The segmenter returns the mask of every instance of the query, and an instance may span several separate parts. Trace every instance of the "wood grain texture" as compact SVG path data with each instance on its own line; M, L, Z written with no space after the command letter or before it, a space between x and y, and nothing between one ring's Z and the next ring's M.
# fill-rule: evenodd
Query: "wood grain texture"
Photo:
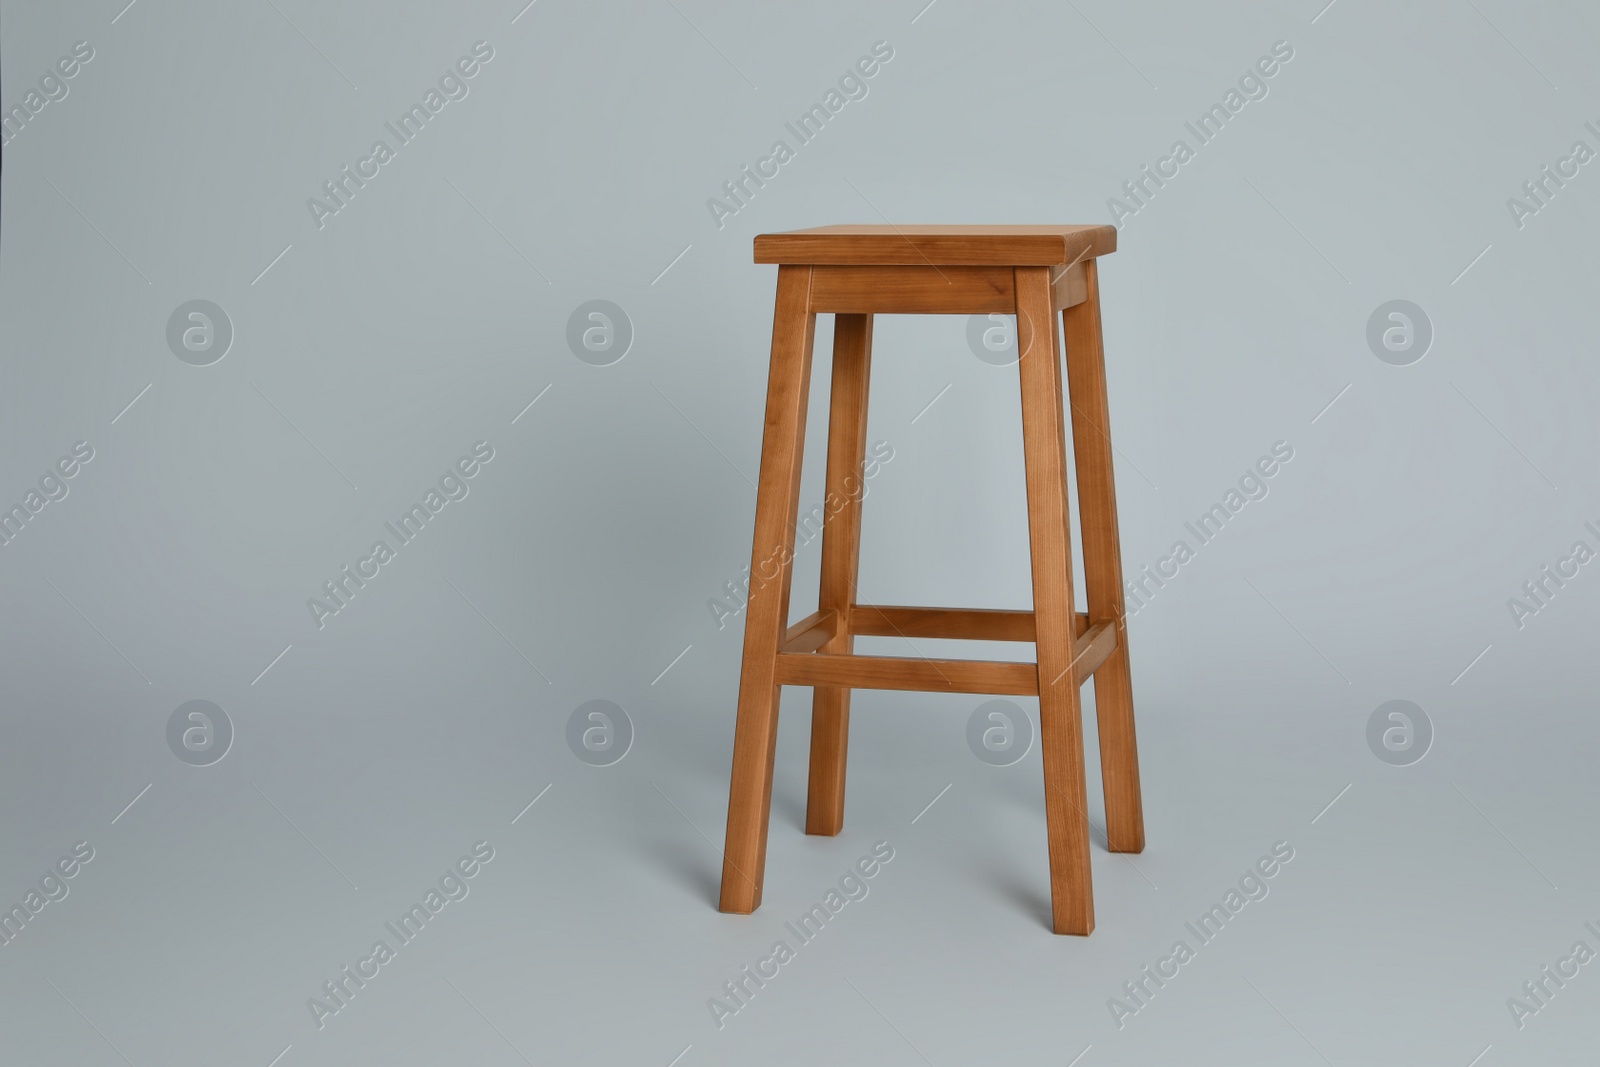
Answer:
M779 269L753 544L750 594L748 602L719 907L724 912L749 913L760 905L766 851L780 690L775 674L777 648L785 630L815 321L808 309L811 269L803 266L784 266Z
M760 235L755 239L755 262L799 264L905 264L1015 266L1026 265L1059 266L1112 253L1116 248L1117 229L1109 225L1015 226L905 225L844 225Z
M933 266L925 263L916 265L863 266L859 265L816 266L812 290L812 311L820 313L968 314L1011 313L1014 308L1013 271L1007 267Z
M1089 935L1094 927L1083 745L1075 655L1072 560L1068 508L1064 396L1048 268L1017 268L1016 278L1022 420L1036 637L1041 749L1043 758L1053 926L1058 934Z
M859 565L862 500L865 491L862 464L865 457L873 318L864 314L840 314L835 320L828 449L825 477L824 520L818 607L834 612L841 623L821 650L831 654L849 654L854 647L850 625ZM806 825L807 834L835 835L843 825L850 708L850 689L842 686L818 686L814 691Z
M1087 300L1087 268L1093 261L1076 263L1053 275L1051 287L1053 305L1059 310L1075 306Z
M1074 656L1074 672L1080 682L1094 674L1097 670L1116 649L1118 636L1115 624L1111 619L1093 624L1089 630L1076 640Z
M1108 622L1117 629L1116 647L1093 676L1109 848L1116 852L1141 852L1145 841L1128 648L1123 581L1096 262L1085 263L1087 299L1062 313L1083 542L1088 614L1095 623Z
M1034 612L1028 610L976 609L878 605L855 605L852 610L850 627L856 635L945 639L1034 642L1035 638ZM1074 634L1079 636L1088 629L1088 615L1075 613Z
M840 620L837 612L829 610L819 610L789 627L780 646L781 652L800 653L816 651L837 634L840 628Z
M1030 696L1037 693L1038 675L1034 664L1022 662L935 659L817 653L778 655L777 676L780 684L872 689Z

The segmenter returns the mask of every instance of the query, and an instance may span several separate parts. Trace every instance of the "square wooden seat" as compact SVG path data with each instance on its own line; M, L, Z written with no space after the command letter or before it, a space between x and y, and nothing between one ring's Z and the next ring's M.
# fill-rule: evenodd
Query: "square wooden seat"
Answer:
M779 264L779 270L720 904L723 911L749 913L759 905L764 871L780 687L803 684L814 688L807 833L831 835L842 829L850 689L867 688L1038 696L1053 920L1057 933L1089 934L1094 926L1079 685L1094 676L1108 839L1112 851L1141 852L1143 830L1095 259L1116 249L1112 226L862 226L825 227L756 237L755 262ZM863 605L856 594L873 315L882 313L1016 314L1034 608L1011 611ZM836 315L819 610L791 626L788 615L815 316ZM1036 663L853 655L856 635L958 638L1033 642ZM1064 335L1083 541L1087 613L1074 612L1061 343Z

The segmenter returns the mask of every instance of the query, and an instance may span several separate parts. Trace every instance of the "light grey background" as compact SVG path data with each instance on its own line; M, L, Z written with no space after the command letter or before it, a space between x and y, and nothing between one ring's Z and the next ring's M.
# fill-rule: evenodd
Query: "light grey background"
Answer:
M1597 521L1593 164L1519 229L1505 203L1600 121L1600 14L1577 0L1004 4L494 3L7 3L0 4L6 109L82 39L95 56L5 149L0 251L0 500L14 504L80 439L95 456L1 553L4 743L0 745L0 902L15 902L78 840L96 855L0 954L0 1061L17 1064L676 1063L1539 1064L1592 1058L1600 978L1589 965L1519 1030L1506 1002L1600 923L1593 701L1600 580L1586 566L1519 630L1506 601ZM1279 40L1294 59L1124 227L1101 272L1126 569L1152 564L1278 440L1295 458L1130 624L1149 846L1138 858L1094 852L1098 930L1088 940L1050 935L1039 755L993 768L967 750L965 723L983 697L857 694L846 831L834 840L802 835L809 693L786 693L763 909L747 919L715 912L743 616L719 630L707 605L748 561L775 271L749 262L755 233L837 222L1090 222ZM869 435L895 449L867 497L861 590L875 602L1025 607L1029 597L1016 371L980 362L957 317L879 322ZM320 1030L306 1004L478 840L496 849L470 888ZM706 1005L878 840L896 851L870 888L720 1030ZM495 52L456 100L320 230L305 204L481 39ZM321 630L305 603L480 440L495 459ZM705 204L880 40L894 59L720 231ZM1296 858L1121 1029L1107 1004L1280 839ZM624 307L636 335L626 359L595 368L567 350L567 317L592 298ZM567 716L596 698L625 708L636 734L622 762L589 767L566 748ZM1436 733L1425 760L1394 768L1367 749L1367 717L1392 698L1421 705ZM1396 368L1367 349L1367 316L1394 298L1421 305L1436 333L1424 360ZM225 359L195 368L167 349L168 315L193 298L221 305L236 333ZM221 705L236 733L222 762L192 767L167 748L168 716L195 698ZM827 360L818 358L803 507L819 500ZM816 543L800 551L794 616L815 604Z

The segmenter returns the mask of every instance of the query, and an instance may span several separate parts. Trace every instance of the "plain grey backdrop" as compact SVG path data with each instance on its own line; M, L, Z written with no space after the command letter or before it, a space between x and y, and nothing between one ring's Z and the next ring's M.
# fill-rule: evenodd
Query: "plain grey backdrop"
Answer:
M627 3L10 0L0 4L5 133L0 254L0 498L10 520L1 552L0 905L16 906L0 956L0 1060L8 1064L1057 1064L1540 1064L1592 1058L1600 993L1600 863L1595 859L1597 575L1574 544L1600 549L1594 368L1600 12L1578 0L1261 0L1233 3ZM715 911L743 620L726 590L748 564L775 270L750 263L756 233L840 222L1112 222L1122 228L1101 275L1125 570L1151 568L1280 441L1294 456L1153 594L1130 623L1149 845L1135 858L1094 851L1098 930L1086 940L1051 935L1039 753L996 767L967 746L976 696L858 693L845 832L831 840L802 834L810 692L785 694L763 908L746 918ZM963 317L879 321L869 434L894 452L868 485L861 590L874 602L1025 607L1030 599L1016 370L976 356ZM623 709L632 744L608 764L567 741L575 708L598 699ZM787 930L881 841L894 854L811 942ZM1281 841L1294 855L1205 943L1188 929ZM820 323L803 508L820 501L830 322ZM388 929L477 846L475 861L409 944ZM1378 328L1432 332L1422 359L1369 344L1369 319L1396 299L1415 307ZM794 156L739 204L723 188L782 139ZM737 1000L725 989L783 939L795 957ZM814 605L818 546L800 550L793 616ZM842 103L806 144L786 128L833 92ZM346 566L378 569L338 607L323 590ZM1194 955L1159 986L1145 975L1182 940ZM386 527L419 504L435 515L405 544ZM1220 103L1228 121L1204 144L1188 127ZM877 45L893 53L869 78L840 82ZM404 143L389 129L418 103L428 118ZM1092 758L1089 817L1103 824Z

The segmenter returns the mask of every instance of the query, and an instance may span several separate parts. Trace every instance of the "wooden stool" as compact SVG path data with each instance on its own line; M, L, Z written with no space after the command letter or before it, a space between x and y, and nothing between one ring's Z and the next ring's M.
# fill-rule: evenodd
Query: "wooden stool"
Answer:
M815 687L806 832L832 836L842 829L850 689L859 688L1038 696L1054 931L1087 936L1094 926L1079 685L1094 675L1109 850L1141 852L1143 831L1095 257L1115 251L1116 230L1109 225L1077 226L835 226L756 237L755 262L779 264L774 325L720 902L723 912L751 913L761 902L781 685ZM862 606L856 596L873 314L1016 314L1034 611ZM789 597L816 314L836 315L819 611L788 626ZM1030 641L1036 644L1036 664L852 655L854 635ZM1075 614L1067 486L1066 418L1055 312L1064 331L1086 576L1088 614Z

